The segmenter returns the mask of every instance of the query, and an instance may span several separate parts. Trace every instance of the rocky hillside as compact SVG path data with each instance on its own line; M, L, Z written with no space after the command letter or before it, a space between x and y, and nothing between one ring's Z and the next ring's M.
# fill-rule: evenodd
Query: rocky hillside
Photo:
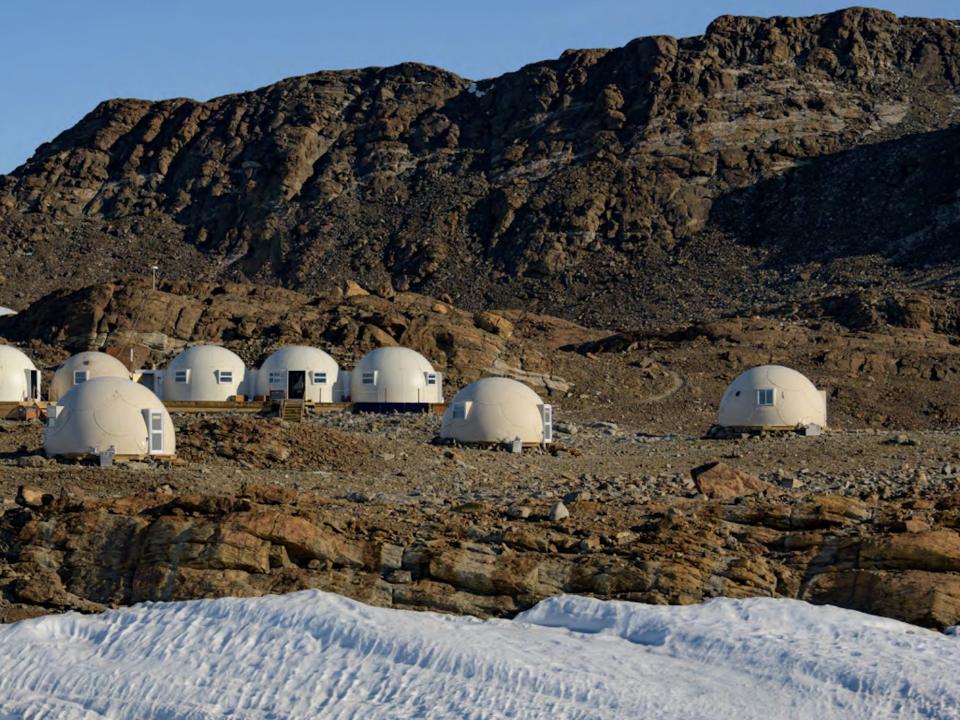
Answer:
M368 291L353 281L316 296L278 287L241 283L161 282L155 290L144 278L123 278L74 290L59 290L36 301L17 315L0 318L0 338L24 345L45 373L45 386L53 369L71 352L105 350L134 367L165 366L186 344L221 343L242 356L251 367L258 367L269 353L282 345L305 344L325 348L346 368L374 347L398 344L421 351L445 376L444 389L448 399L463 385L487 374L510 375L532 386L565 416L592 421L602 419L635 424L649 432L704 432L716 419L717 404L729 381L749 367L770 362L799 368L830 396L830 425L848 428L952 428L960 424L960 347L955 338L960 321L960 303L942 292L885 293L863 290L803 303L768 307L771 317L656 324L615 333L595 330L556 317L519 310L468 310L444 300L385 287Z
M30 344L31 354L45 364L57 364L69 353L98 349L113 354L132 367L163 366L188 344L209 343L225 345L242 356L251 367L258 367L268 354L285 345L306 344L327 348L346 368L373 348L392 345L412 347L424 354L447 377L447 393L490 372L519 378L547 394L568 392L569 384L554 375L550 347L596 339L599 334L564 320L514 311L466 311L446 302L414 293L397 293L385 288L373 294L352 281L317 297L286 289L238 283L166 282L153 289L150 281L136 278L106 282L72 291L57 291L40 299L19 314L0 319L0 334L6 339Z
M576 50L479 83L422 64L314 74L214 100L107 100L0 182L0 302L20 307L54 287L81 287L157 261L165 278L255 280L318 293L354 276L370 288L384 285L450 298L468 309L520 306L593 323L614 324L748 312L784 301L806 301L861 286L936 284L951 293L960 215L956 122L960 116L960 26L953 22L895 17L891 13L858 8L806 19L719 17L702 36L640 38L617 50Z

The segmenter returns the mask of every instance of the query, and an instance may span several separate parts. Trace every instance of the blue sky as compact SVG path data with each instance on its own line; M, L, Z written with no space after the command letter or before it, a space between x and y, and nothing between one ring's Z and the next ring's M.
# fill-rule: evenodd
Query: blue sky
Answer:
M479 2L428 0L259 0L7 0L0 16L0 47L6 60L0 79L0 173L8 172L28 158L37 146L76 122L101 100L114 97L160 98L185 96L200 99L255 88L289 76L318 70L393 64L407 59L436 64L473 79L494 76L533 61L558 56L565 48L616 47L639 35L697 35L719 14L808 15L844 7L847 3L816 0L655 0L486 0ZM958 0L878 0L877 5L901 14L956 18L960 16Z

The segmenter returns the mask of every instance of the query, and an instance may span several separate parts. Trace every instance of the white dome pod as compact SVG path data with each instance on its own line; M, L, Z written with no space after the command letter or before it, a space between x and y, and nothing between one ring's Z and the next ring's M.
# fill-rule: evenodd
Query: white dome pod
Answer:
M552 406L544 404L540 397L531 389L519 381L503 377L487 377L479 380L461 389L453 399L443 415L440 437L466 443L508 443L518 438L526 445L549 443L552 439Z
M16 347L5 345L0 345L0 402L20 402L40 399L40 374L31 359Z
M409 348L392 346L378 348L364 355L351 373L351 400L358 405L400 406L442 403L442 376L434 370L428 360L419 353Z
M163 374L163 400L180 401L209 402L226 401L238 395L244 395L246 387L246 368L243 360L233 352L221 346L211 345L200 345L186 348L170 362Z
M18 314L18 312L10 307L0 306L0 317L13 316Z
M66 395L73 386L98 377L109 377L130 379L130 374L127 368L120 360L106 353L93 351L85 351L69 357L55 372L49 390L49 400L57 401Z
M827 427L826 394L819 390L804 375L790 368L774 365L763 365L745 371L732 382L721 399L718 418L720 426L731 427L777 429L792 429L799 426L812 425Z
M271 392L282 392L285 399L301 399L314 403L327 403L339 401L341 397L339 365L329 354L317 348L305 346L288 346L279 349L268 357L257 372L256 395L270 396Z
M44 446L47 456L73 456L98 455L113 448L115 455L122 457L171 456L175 455L175 432L171 418L158 397L147 388L129 379L101 377L78 384L65 395L57 405L48 408L48 423L45 431Z

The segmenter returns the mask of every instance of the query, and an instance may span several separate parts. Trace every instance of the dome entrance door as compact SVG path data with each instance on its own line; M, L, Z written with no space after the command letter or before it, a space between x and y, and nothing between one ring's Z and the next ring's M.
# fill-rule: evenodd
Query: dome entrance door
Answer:
M289 370L287 373L287 399L302 400L305 398L306 379L306 371L301 371Z
M39 370L28 370L28 400L40 400L39 381Z

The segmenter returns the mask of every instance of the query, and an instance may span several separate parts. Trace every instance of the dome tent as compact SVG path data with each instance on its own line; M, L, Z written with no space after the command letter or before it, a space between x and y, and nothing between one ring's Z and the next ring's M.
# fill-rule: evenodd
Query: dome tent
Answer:
M52 379L49 391L49 398L52 402L63 398L73 386L100 377L108 377L130 379L130 374L126 366L118 359L106 353L94 351L86 351L71 356L56 370Z
M368 409L412 409L442 402L442 376L434 370L428 360L419 353L409 348L391 346L376 349L363 356L351 374L351 398L355 406Z
M734 428L775 429L792 429L799 426L814 425L826 427L827 414L825 393L818 390L812 382L799 372L786 367L775 365L765 365L752 368L739 375L729 386L721 399L718 420L720 426Z
M0 345L0 402L20 402L39 399L40 393L40 374L34 364L28 356L17 348L9 345Z
M48 409L48 420L44 440L45 453L49 456L73 456L98 455L113 448L115 455L122 457L171 456L175 455L175 430L169 414L158 397L142 385L125 378L99 377L76 385L54 406Z
M519 438L526 445L548 443L552 441L552 407L545 404L533 390L517 380L503 377L487 377L479 380L461 389L453 399L443 415L440 437L466 443L507 443Z
M211 345L198 345L186 349L176 356L164 370L162 383L164 400L176 401L213 402L230 400L236 396L245 394L247 372L243 360L233 352L221 346Z
M342 397L342 380L337 362L327 353L317 348L305 346L287 346L277 350L266 359L256 374L256 396L270 396L272 392L282 392L285 399L301 399L315 403L327 403L339 401Z

